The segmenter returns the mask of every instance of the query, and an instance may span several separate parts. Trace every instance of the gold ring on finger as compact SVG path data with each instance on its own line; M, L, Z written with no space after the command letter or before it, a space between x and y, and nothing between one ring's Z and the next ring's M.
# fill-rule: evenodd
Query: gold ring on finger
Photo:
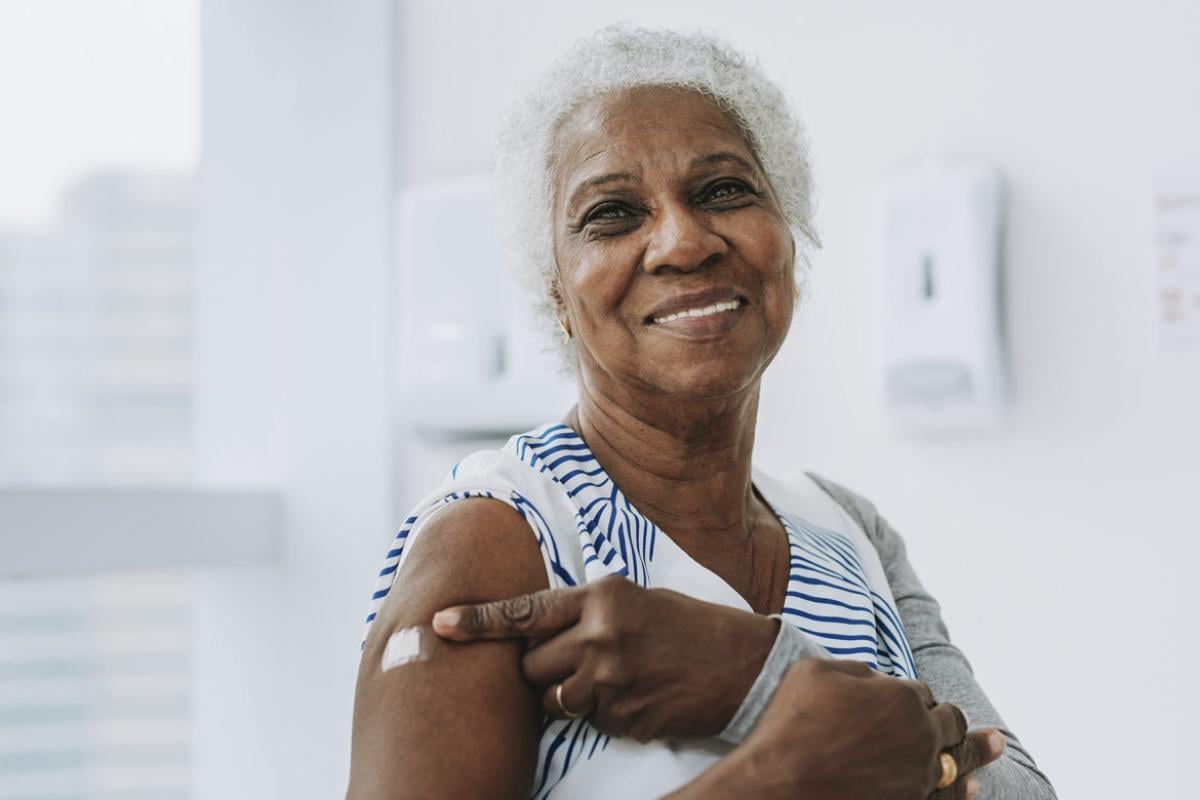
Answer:
M958 775L958 766L953 756L947 752L940 753L941 777L937 785L937 789L944 789L954 784Z
M558 683L555 689L555 700L563 716L568 719L575 719L581 717L583 714L575 713L567 708L563 700L563 683Z

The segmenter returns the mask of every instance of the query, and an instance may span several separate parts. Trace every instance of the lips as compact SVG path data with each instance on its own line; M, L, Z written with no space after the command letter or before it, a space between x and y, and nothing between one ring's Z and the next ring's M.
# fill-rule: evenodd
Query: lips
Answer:
M663 324L685 318L700 318L736 309L747 304L746 298L729 288L717 288L709 290L679 295L658 305L645 319L645 324Z

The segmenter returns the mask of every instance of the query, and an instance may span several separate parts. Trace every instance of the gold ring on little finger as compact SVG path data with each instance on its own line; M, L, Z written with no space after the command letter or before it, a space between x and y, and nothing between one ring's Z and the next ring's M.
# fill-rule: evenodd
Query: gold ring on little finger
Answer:
M940 753L940 763L942 772L941 777L937 785L937 789L944 789L954 784L958 776L958 766L953 756L947 752Z

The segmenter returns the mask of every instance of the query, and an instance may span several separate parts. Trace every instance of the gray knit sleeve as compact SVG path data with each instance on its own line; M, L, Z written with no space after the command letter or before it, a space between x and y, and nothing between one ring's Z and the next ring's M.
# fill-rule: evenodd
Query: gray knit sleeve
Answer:
M1003 757L977 772L981 785L979 800L1054 800L1056 795L1052 786L1013 732L1009 730L976 681L971 668L963 653L951 642L937 602L926 592L908 561L903 540L869 502L846 489L816 475L810 476L859 523L877 550L916 662L918 678L927 684L939 701L953 703L965 711L973 728L996 727L1008 738Z
M774 644L759 674L743 702L726 728L719 734L720 738L733 744L738 744L747 736L765 709L790 665L803 658L833 658L825 648L793 625L783 622L779 615L771 615L779 620L779 627Z

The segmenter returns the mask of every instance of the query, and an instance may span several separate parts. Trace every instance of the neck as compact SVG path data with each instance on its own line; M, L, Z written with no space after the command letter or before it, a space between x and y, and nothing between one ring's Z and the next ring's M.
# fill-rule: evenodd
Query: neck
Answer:
M746 537L756 512L751 479L751 462L759 394L757 382L745 391L719 400L694 402L658 395L649 398L622 393L612 396L588 381L580 380L580 402L567 419L587 443L597 460L626 496L659 527L669 531L673 538L727 534Z

